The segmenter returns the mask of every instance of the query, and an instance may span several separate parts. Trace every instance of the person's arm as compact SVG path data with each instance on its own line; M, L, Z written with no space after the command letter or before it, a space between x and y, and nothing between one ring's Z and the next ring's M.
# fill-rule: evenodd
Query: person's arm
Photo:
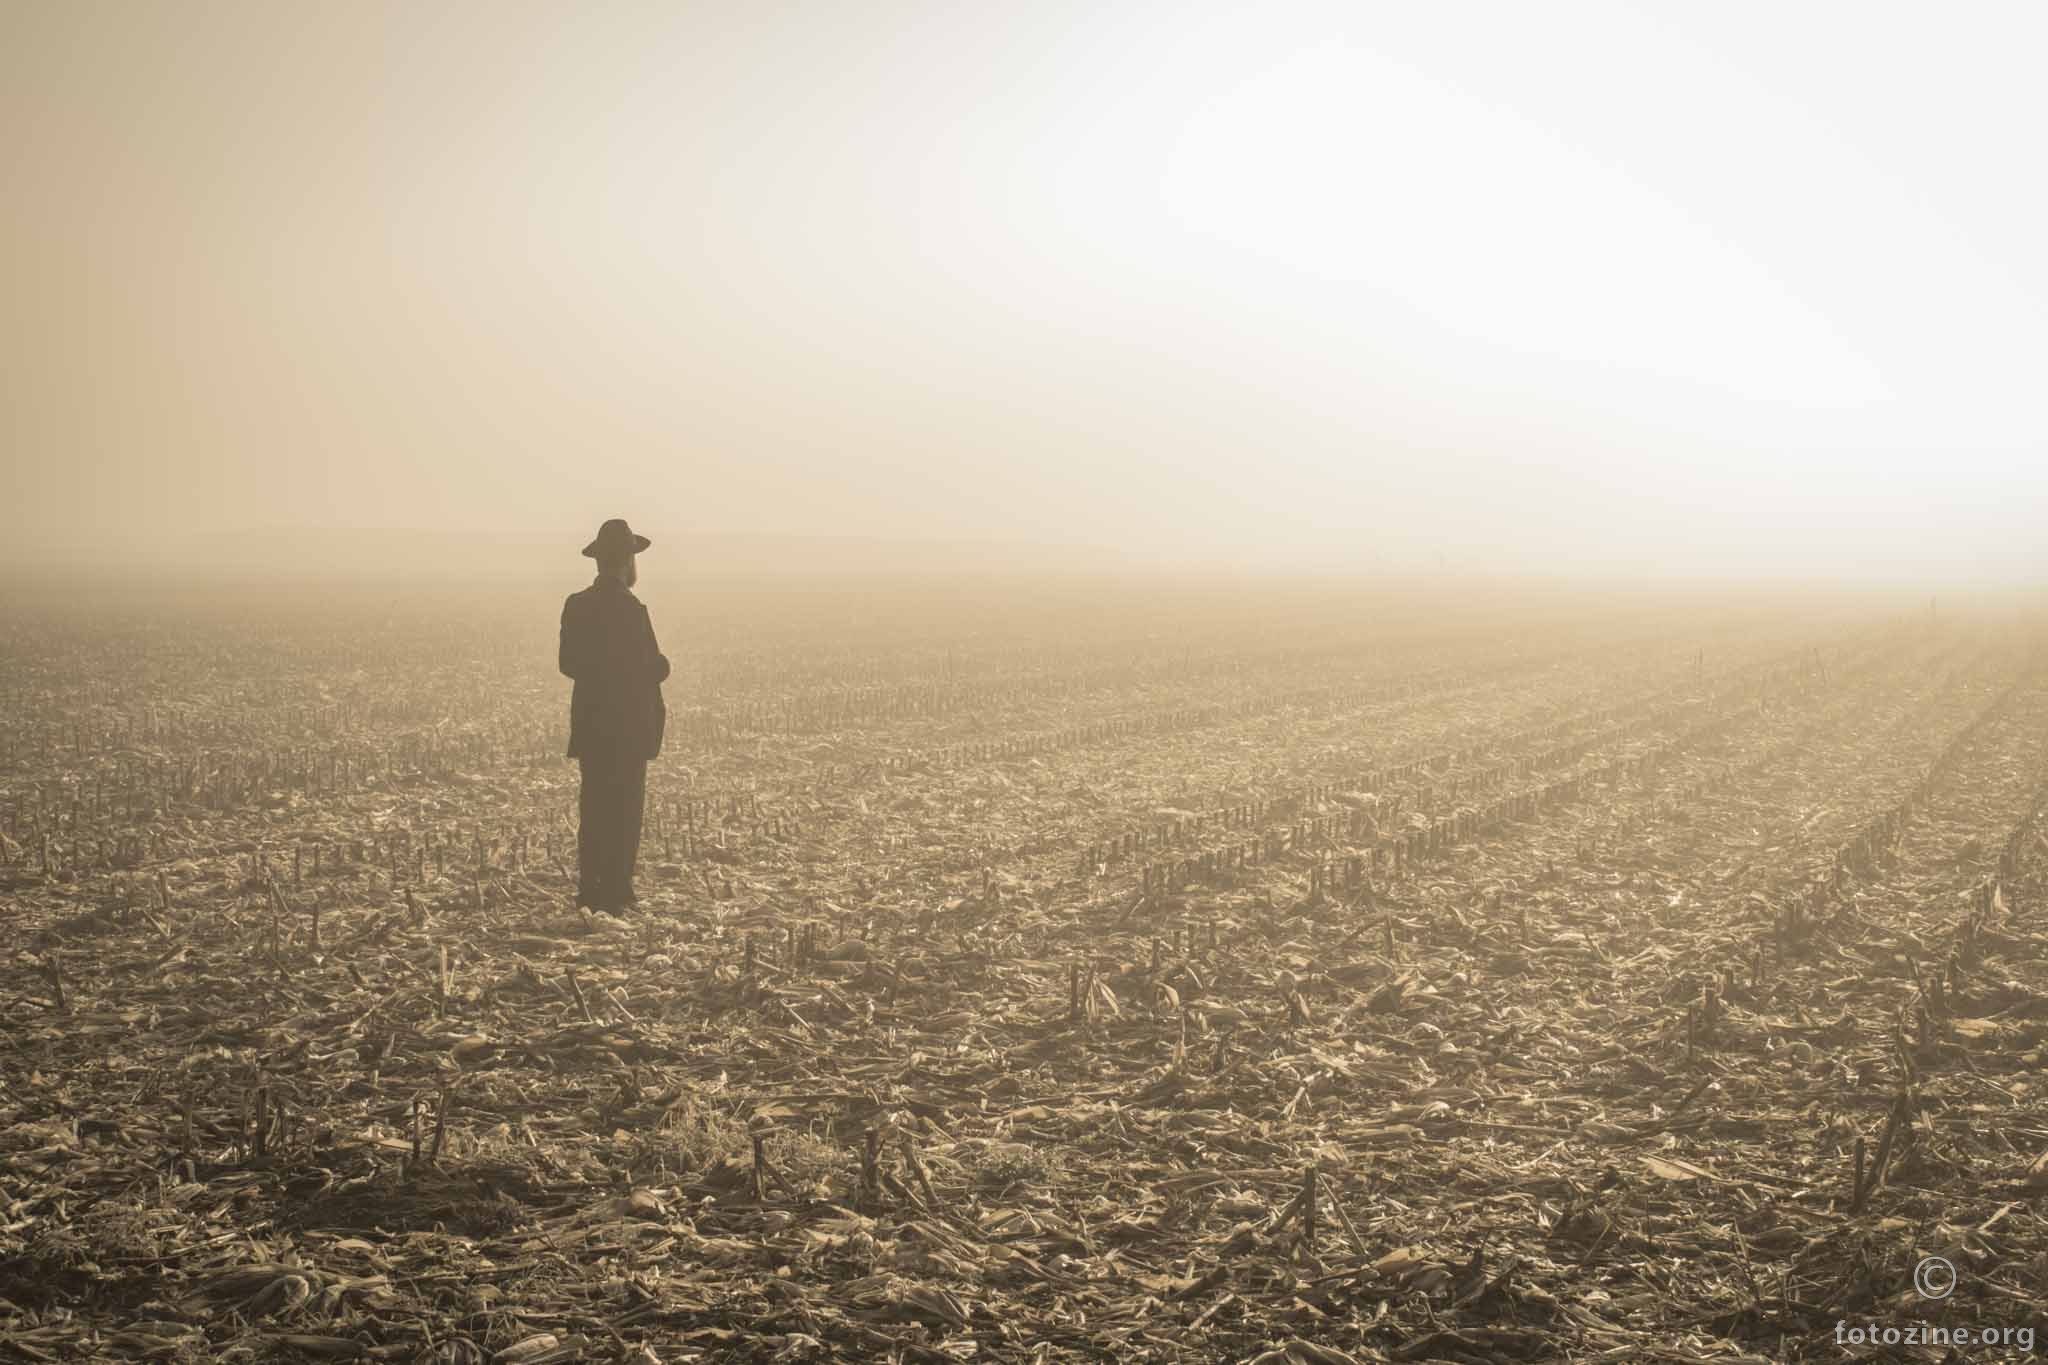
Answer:
M652 658L654 666L654 681L658 685L666 681L670 675L671 669L670 663L660 650L651 623L651 618L643 603L642 608L646 647Z
M584 676L587 651L582 623L574 609L574 598L565 603L562 615L558 651L558 666L561 673L573 680Z

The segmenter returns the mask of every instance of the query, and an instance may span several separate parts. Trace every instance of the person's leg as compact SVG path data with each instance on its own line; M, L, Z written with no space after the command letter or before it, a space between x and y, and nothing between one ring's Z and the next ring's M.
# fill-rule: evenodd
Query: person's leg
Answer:
M607 909L612 892L609 885L615 822L612 817L614 779L612 775L612 765L586 755L579 760L580 768L578 865L579 877L577 904L600 910Z
M624 761L620 768L617 812L618 820L618 839L611 890L620 906L629 907L636 903L634 880L642 834L645 799L646 761L637 759Z
M596 811L597 789L589 757L579 757L579 781L577 861L577 883L576 904L580 907L590 905L597 881L595 849L597 817Z

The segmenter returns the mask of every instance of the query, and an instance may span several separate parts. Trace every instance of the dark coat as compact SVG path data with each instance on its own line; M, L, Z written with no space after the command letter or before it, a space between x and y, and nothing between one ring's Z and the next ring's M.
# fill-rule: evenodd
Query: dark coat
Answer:
M609 577L600 577L592 586L567 597L561 621L559 668L573 683L568 757L653 759L660 751L667 717L659 685L670 676L670 662L660 653L646 607L626 587Z

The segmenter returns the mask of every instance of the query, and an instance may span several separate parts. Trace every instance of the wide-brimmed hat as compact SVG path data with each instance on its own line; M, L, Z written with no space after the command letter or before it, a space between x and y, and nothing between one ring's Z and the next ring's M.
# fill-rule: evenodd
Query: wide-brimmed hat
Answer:
M596 538L581 551L585 557L599 558L615 554L631 554L646 551L651 543L648 538L633 533L625 520L614 518L603 523Z

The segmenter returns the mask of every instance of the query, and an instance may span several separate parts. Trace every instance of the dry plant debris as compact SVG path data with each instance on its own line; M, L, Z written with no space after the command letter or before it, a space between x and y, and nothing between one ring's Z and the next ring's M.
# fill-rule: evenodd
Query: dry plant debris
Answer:
M652 772L640 917L617 922L570 909L574 789L543 604L219 601L7 615L0 645L0 880L9 932L0 1124L0 1360L819 1360L1834 1361L1837 1320L2030 1322L2048 1285L2048 1117L2039 1076L2048 1051L2048 677L2038 621L1865 619L1810 607L1666 613L1571 603L1417 607L1307 595L1132 602L1106 595L989 604L911 595L851 619L844 599L702 601L662 630L679 660L670 751ZM1958 1269L1950 1299L1922 1301L1910 1276L1933 1253Z

